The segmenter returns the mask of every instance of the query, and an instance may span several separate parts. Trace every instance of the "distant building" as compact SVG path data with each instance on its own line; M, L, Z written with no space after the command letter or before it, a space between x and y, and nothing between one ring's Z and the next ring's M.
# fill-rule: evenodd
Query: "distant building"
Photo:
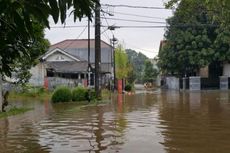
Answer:
M74 86L81 85L86 85L88 78L88 39L68 39L52 45L46 53L40 57L40 62L36 66L31 69L32 76L29 81L32 85L39 86L43 86L45 82L48 84L49 88L54 88L55 86L62 85ZM113 61L112 57L112 46L111 46L103 41L101 41L101 85L108 85L113 75L112 62ZM91 71L90 76L90 86L94 85L94 77L95 55L95 40L90 40L90 62L91 68L90 66Z

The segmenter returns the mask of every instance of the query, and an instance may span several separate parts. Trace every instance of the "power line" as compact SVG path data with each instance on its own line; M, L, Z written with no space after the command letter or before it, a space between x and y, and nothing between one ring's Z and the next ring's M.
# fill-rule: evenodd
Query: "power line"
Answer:
M105 4L101 4L102 6L113 7L122 7L135 8L150 9L165 10L171 10L163 7L156 7L142 6L138 6L128 5L124 5L120 4L122 5L117 5Z
M158 51L151 50L153 51L149 50L143 49L128 43L127 44L129 45L133 48L146 52L154 53L158 53Z
M78 36L77 38L78 40L85 31L88 26L85 26L85 27L82 31Z
M86 25L85 27L78 36L77 39L79 39L82 34L83 34L87 27ZM64 50L66 49L71 45L73 45L71 44L75 41L70 41L70 43L69 44L65 46L66 47L62 49Z
M107 19L105 15L105 12L103 10L103 15L108 27L109 27L109 24ZM113 35L114 35L113 31L110 30L112 34Z
M136 29L141 28L141 29L148 28L165 28L168 26L163 25L161 26L116 26L116 28L132 28Z
M78 26L74 25L72 26L52 26L49 28L54 29L58 29L63 28L61 29L70 28L81 28L86 26ZM93 27L95 26L90 26Z
M112 18L106 17L108 18L104 17L102 17L100 18L112 20L117 20L130 22L134 22L147 23L151 23L162 24L166 24L166 22L150 21L138 20L125 19L117 18Z
M110 38L107 32L108 29L105 29L107 30L103 33L107 40L110 40Z
M155 19L160 19L165 20L165 18L155 17L142 15L136 14L126 13L118 12L114 11L114 13L124 15L138 17L148 18Z

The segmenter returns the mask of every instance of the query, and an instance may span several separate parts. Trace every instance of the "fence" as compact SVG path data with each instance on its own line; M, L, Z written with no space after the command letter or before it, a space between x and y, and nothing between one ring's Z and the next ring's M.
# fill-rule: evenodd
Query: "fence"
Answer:
M49 77L47 78L48 80L48 86L49 90L53 90L54 89L58 86L62 86L75 87L81 85L79 86L84 86L85 82L85 80L83 79L71 79L67 78L53 77Z
M165 85L167 89L181 89L198 90L205 90L209 89L210 90L215 89L226 90L230 89L230 77L225 76L221 76L218 78L209 78L193 77L185 78L167 77L164 79L166 80L161 82L164 83L160 85L163 86ZM185 85L185 88L182 87Z

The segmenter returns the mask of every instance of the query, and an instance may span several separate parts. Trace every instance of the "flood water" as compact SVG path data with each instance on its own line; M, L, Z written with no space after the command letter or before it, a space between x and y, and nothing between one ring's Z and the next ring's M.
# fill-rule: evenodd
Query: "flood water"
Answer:
M105 104L101 104L97 106L89 106L79 107L76 103L53 104L48 101L38 101L34 100L11 102L11 105L20 105L35 109L24 114L10 117L4 119L0 119L0 153L7 153L79 153L160 153L230 153L230 92L225 92L211 91L195 92L157 91L153 93L142 93L134 95L118 95L112 96L111 101Z

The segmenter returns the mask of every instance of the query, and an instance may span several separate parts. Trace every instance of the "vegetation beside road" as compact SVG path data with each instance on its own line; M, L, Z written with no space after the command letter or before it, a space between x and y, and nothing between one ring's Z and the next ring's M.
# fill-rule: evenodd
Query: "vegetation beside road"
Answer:
M16 115L22 114L33 109L29 108L26 108L22 107L18 108L16 107L14 107L9 110L10 111L4 112L0 112L0 119L3 118Z

